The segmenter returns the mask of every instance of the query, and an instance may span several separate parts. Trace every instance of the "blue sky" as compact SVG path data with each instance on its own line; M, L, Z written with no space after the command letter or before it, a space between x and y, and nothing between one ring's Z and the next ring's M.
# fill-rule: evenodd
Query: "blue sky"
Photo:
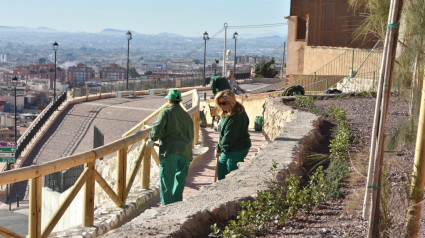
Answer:
M173 33L188 36L202 36L203 32L207 31L212 35L223 27L225 22L230 26L270 24L275 23L286 23L284 17L289 15L290 0L213 0L209 1L203 0L121 0L44 0L40 1L28 0L10 0L2 2L0 13L0 26L48 27L61 31L76 32L81 31L95 33L107 28L135 31L144 34L156 34L164 32ZM279 27L234 29L241 35L250 33L255 34L262 34L270 32L277 32L287 35L287 26L277 26Z

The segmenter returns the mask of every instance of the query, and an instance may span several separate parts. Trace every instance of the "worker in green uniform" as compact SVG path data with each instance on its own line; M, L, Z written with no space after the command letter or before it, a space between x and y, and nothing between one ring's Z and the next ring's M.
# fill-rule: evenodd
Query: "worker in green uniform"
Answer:
M153 126L146 145L152 147L155 141L159 140L159 154L160 164L159 168L160 184L160 195L161 203L164 205L183 200L183 191L185 186L190 162L192 161L192 145L194 137L194 131L192 118L180 105L182 98L180 91L174 89L169 91L167 97L169 106L160 111L157 119Z
M218 161L217 176L219 180L224 179L227 174L238 168L237 163L240 162L244 162L244 159L248 153L251 146L251 142L249 132L248 133L249 119L244 107L240 103L236 101L236 95L230 90L225 90L218 93L215 98L215 103L220 109L221 118L219 125L219 141L216 148L216 154Z
M216 77L212 77L210 81L210 86L214 95L215 95L220 91L222 91L227 89L231 89L231 87L227 78L228 77L222 76L214 76Z

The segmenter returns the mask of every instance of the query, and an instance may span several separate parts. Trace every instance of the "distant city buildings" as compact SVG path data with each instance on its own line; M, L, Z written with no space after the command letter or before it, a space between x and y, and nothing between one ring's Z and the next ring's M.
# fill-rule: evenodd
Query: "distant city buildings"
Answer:
M7 62L7 55L5 54L0 54L0 62L4 62L2 63Z
M67 69L67 81L70 85L75 86L80 86L85 85L85 82L90 80L90 79L95 77L95 72L92 68L85 65L85 64L80 63L76 65L78 66L72 66Z
M3 85L7 84L11 81L13 77L17 77L19 81L27 83L29 81L35 79L48 79L50 82L49 89L53 88L53 85L55 74L54 64L41 64L25 66L18 66L14 68L12 73L9 72L3 73L2 81ZM56 74L56 78L58 82L65 82L65 70L57 66Z
M260 56L262 57L256 56L237 56L236 58L237 64L255 64L263 60L266 61L270 60L271 58L272 57L268 57Z
M147 61L143 61L139 64L142 70L157 69L166 70L167 68L167 64L166 62L162 62L156 61L158 62L153 61L151 62Z
M126 68L118 66L117 64L112 64L106 67L100 67L99 70L99 77L103 79L113 79L122 80L126 79L126 72L127 72Z

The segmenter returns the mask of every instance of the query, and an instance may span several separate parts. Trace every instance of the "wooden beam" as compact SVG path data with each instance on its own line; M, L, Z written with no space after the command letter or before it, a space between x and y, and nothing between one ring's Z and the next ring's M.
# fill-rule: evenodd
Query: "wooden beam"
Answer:
M83 218L83 226L93 226L94 224L94 210L95 203L94 205L95 187L95 172L94 174L95 166L95 162L91 162L86 164L86 169L90 170L90 174L88 177L85 187L84 201Z
M122 137L126 137L133 133L134 133L138 130L145 124L150 120L156 116L161 110L168 106L168 103L167 103L163 105L154 112L147 117L142 121L132 128L127 132L122 135ZM195 105L197 105L199 109L199 97L196 89L192 89L192 90L182 93L182 97L186 97L187 96L192 95L195 100L191 99L193 100L192 106Z
M90 169L86 168L72 187L68 195L64 201L61 204L59 208L54 215L47 224L47 225L43 231L41 237L48 237L62 216L73 200L78 193L89 177L91 172L92 172Z
M152 149L151 152L152 157L154 160L157 166L159 167L160 163L159 158L159 156L155 149Z
M163 109L168 106L168 103L167 103L163 105L147 117L142 121L128 131L122 135L122 137L126 137L133 133L134 133L138 130L143 127L143 125L147 123L147 122L153 118Z
M117 206L118 207L123 207L123 203L118 196L109 185L103 178L99 173L97 170L94 170L95 179L96 181L99 185L105 192L114 202Z
M151 147L147 147L143 157L142 164L142 173L141 178L142 178L141 182L143 190L144 189L149 189L150 187L150 174L151 156Z
M425 137L425 86L422 84L421 106L420 104L419 120L416 139L415 155L414 160L413 170L411 180L411 184L408 210L407 214L406 237L410 237L414 238L418 236L420 225L421 215L423 204L425 180Z
M126 195L125 193L126 189L126 176L127 156L127 148L125 148L118 151L117 159L118 157L117 164L117 178L116 176L117 184L117 194L120 199L125 205Z
M30 179L30 183L29 206L29 214L28 233L28 237L31 238L40 238L41 236L41 214L42 192L42 177L35 177L37 178Z
M140 148L137 155L136 160L134 163L134 167L131 170L129 178L127 182L126 189L126 196L128 196L136 176L140 169L142 160L143 160L144 153L146 153L146 148L145 141L147 140L143 140Z
M0 226L0 236L7 238L24 238L24 237L4 227Z

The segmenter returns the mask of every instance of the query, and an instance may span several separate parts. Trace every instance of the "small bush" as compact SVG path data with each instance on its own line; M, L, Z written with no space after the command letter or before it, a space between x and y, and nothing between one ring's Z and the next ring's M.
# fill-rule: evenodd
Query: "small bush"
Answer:
M303 96L299 94L298 94L294 97L296 97L295 101L297 105L311 109L313 107L314 103L314 97L311 97Z

